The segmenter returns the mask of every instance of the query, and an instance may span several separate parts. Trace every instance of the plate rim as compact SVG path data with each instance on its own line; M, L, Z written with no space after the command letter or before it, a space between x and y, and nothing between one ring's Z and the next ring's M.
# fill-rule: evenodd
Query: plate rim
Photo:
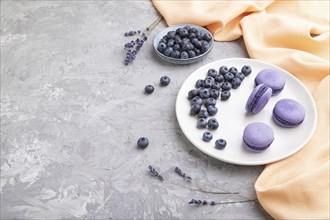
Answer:
M175 104L175 108L176 118L180 128L184 135L190 142L194 147L211 157L224 162L237 165L252 166L260 165L264 165L279 161L289 157L293 155L299 151L306 146L315 133L317 125L318 117L317 107L316 106L315 101L311 93L305 85L295 76L282 68L270 63L261 60L249 58L244 58L234 57L232 58L226 58L213 61L203 65L191 72L182 84L178 92ZM312 129L309 135L301 145L301 147L297 147L290 151L286 154L282 156L267 160L263 160L255 162L240 162L236 161L228 160L224 158L220 158L201 147L196 146L190 136L185 133L184 129L182 129L182 123L178 117L179 107L180 95L183 91L183 86L187 81L194 73L199 71L208 65L212 66L213 63L226 62L238 61L242 61L258 63L262 65L266 65L273 68L278 69L284 72L297 82L306 92L313 104L312 108L315 113L315 119L312 125Z

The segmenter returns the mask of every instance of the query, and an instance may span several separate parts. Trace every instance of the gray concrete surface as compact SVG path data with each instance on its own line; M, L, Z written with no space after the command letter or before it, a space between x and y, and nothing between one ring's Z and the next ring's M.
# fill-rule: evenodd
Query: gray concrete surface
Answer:
M254 182L262 170L262 166L247 167L228 164L212 158L199 151L186 139L177 123L175 113L175 101L178 90L188 75L201 66L215 60L231 57L248 57L243 41L216 43L210 54L201 62L183 66L173 65L160 60L153 51L152 40L158 32L167 26L163 21L154 29L133 65L123 66L124 53L123 46L128 40L122 35L128 30L143 29L158 17L157 13L150 1L1 1L1 219L8 219L271 219L258 203L249 203L209 206L196 206L187 204L192 198L219 201L234 200L236 197L202 193L165 182L161 182L149 175L147 167L151 164L167 179L177 184L207 188L206 184L237 192L255 199ZM172 171L177 165L199 183L186 183ZM147 150L136 149L136 140L142 136L147 136L151 142ZM172 80L169 87L159 87L159 78L167 74ZM143 92L145 84L155 84L156 91L147 97Z

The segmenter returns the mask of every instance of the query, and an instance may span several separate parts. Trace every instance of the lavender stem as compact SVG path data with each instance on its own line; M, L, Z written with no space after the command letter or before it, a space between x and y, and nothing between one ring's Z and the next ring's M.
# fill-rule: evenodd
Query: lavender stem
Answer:
M189 187L177 184L173 182L167 181L169 180L163 180L166 182L173 185L189 189L205 193L214 194L239 194L239 192L215 192L204 190L199 188Z

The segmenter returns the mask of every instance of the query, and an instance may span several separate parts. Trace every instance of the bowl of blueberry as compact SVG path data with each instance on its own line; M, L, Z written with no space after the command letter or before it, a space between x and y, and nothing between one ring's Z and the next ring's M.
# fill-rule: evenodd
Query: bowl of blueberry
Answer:
M169 27L165 29L158 33L154 40L154 48L156 52L160 58L171 63L178 64L190 64L199 61L203 58L210 52L212 48L214 43L214 39L211 33L206 29L200 26L195 25L191 24L178 24Z

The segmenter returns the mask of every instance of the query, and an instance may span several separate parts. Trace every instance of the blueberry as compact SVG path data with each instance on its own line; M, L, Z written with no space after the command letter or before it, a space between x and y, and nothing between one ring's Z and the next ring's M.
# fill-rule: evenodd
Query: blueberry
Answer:
M185 37L189 36L189 34L188 30L184 29L182 29L179 34L181 37Z
M212 40L212 36L208 33L205 33L203 36L203 40L210 41Z
M181 44L182 42L182 40L180 36L178 35L176 35L174 39L174 42L177 44Z
M252 71L251 67L247 65L244 65L241 70L242 73L246 76L248 76Z
M239 72L235 75L235 78L239 78L242 82L244 80L245 76L243 73Z
M189 39L194 40L192 39L197 39L196 36L196 34L194 33L190 33L189 35Z
M206 44L202 44L201 50L203 54L204 53L207 52L210 47L210 45Z
M225 101L229 99L231 95L232 94L228 91L222 91L220 96L222 101Z
M199 93L199 97L203 99L206 99L210 97L210 91L208 89L204 88L200 89Z
M176 34L176 32L174 31L169 31L166 36L167 36L168 39L174 39Z
M199 118L197 121L197 126L195 127L200 128L206 128L207 126L207 120L204 118Z
M214 107L216 104L216 100L213 98L207 98L204 103L206 107L213 105Z
M207 108L207 110L209 114L209 116L213 116L217 114L218 110L217 107L216 107L213 105L209 105Z
M212 80L208 78L204 80L203 87L207 88L211 88L213 84L213 80Z
M214 78L216 82L222 83L224 80L224 79L223 75L216 75Z
M169 57L171 53L173 50L173 48L171 47L167 47L163 53L164 55Z
M237 74L238 72L237 68L234 67L230 67L229 72L234 73L232 74Z
M189 42L183 44L181 49L184 51L188 51L193 49L193 45Z
M208 120L208 128L214 130L215 130L219 127L219 123L218 122L215 118L212 118Z
M180 32L181 32L183 28L181 27L177 29L176 28L176 32L175 30L176 34L180 34Z
M188 25L186 25L182 28L185 29L188 31L189 34L189 30L192 28Z
M220 90L221 88L221 86L222 84L218 82L214 82L211 87L213 89Z
M194 51L196 55L197 56L201 54L201 52L198 48L194 48Z
M179 44L177 42L173 47L174 50L179 51L181 50L181 48Z
M189 58L192 58L196 56L196 54L193 50L189 50L188 53Z
M160 43L165 43L166 46L167 41L167 40L168 39L163 37L159 42Z
M196 81L195 86L197 88L203 87L204 84L204 80L200 79Z
M195 116L193 115L197 115L200 111L201 109L201 105L195 104L194 106L193 104L190 110L190 115Z
M238 88L241 84L241 80L238 78L233 78L231 82L232 86L233 90L234 89Z
M149 145L149 141L148 138L144 137L140 137L142 138L139 138L137 142L137 146L142 149L144 149Z
M219 73L222 75L226 75L224 74L228 73L228 71L229 71L227 66L221 66L219 70Z
M180 59L188 59L189 57L188 53L186 51L182 51L184 52L181 52Z
M158 51L162 53L163 52L164 52L167 46L165 43L159 43L158 47L157 48Z
M180 52L176 51L178 50L173 50L170 55L171 58L178 58L178 55L180 55Z
M203 133L203 138L202 136L203 141L204 141L208 142L212 140L213 136L211 132L207 131Z
M208 118L209 114L207 111L208 110L203 109L201 110L200 110L198 114L198 118L206 118L204 119Z
M213 69L209 69L207 73L207 75L213 77L213 78L217 75L217 71L216 70L212 68Z
M167 76L162 76L160 79L160 84L164 86L167 86L170 82L170 78Z
M190 39L188 38L183 38L181 42L181 46L184 44L190 43Z
M227 82L225 82L221 85L221 89L224 91L227 91L231 89L232 87L231 83Z
M210 97L216 99L218 99L220 94L218 90L214 89L211 89L210 92Z
M234 74L230 72L226 73L224 76L224 80L228 82L229 82L234 78Z
M197 41L199 40L192 42L195 47L195 48L200 49L202 48L202 44L201 41Z
M180 58L180 54L182 54L177 50L173 51L175 52L175 58ZM172 53L171 52L171 54L172 54Z
M226 140L222 139L219 139L215 141L215 147L216 149L220 149L221 150L225 148L227 144Z
M199 32L195 34L197 35L196 36L198 40L202 40L203 36L203 33Z
M191 99L191 106L196 104L201 105L202 105L204 101L203 100L203 99L198 96L195 96L195 97Z
M174 39L169 39L167 43L167 47L172 47L176 44L175 43Z
M150 85L146 85L144 90L145 90L146 93L149 94L153 93L154 89L154 86Z
M194 45L196 43L200 41L196 38L192 38L194 39L191 39L191 43Z
M192 27L191 27L189 31L189 33L197 33L198 31L196 28Z
M210 80L213 84L215 81L215 79L213 77L209 76L208 76L203 80Z
M195 89L193 89L189 91L188 94L188 99L190 100L196 96L199 95L199 90Z

